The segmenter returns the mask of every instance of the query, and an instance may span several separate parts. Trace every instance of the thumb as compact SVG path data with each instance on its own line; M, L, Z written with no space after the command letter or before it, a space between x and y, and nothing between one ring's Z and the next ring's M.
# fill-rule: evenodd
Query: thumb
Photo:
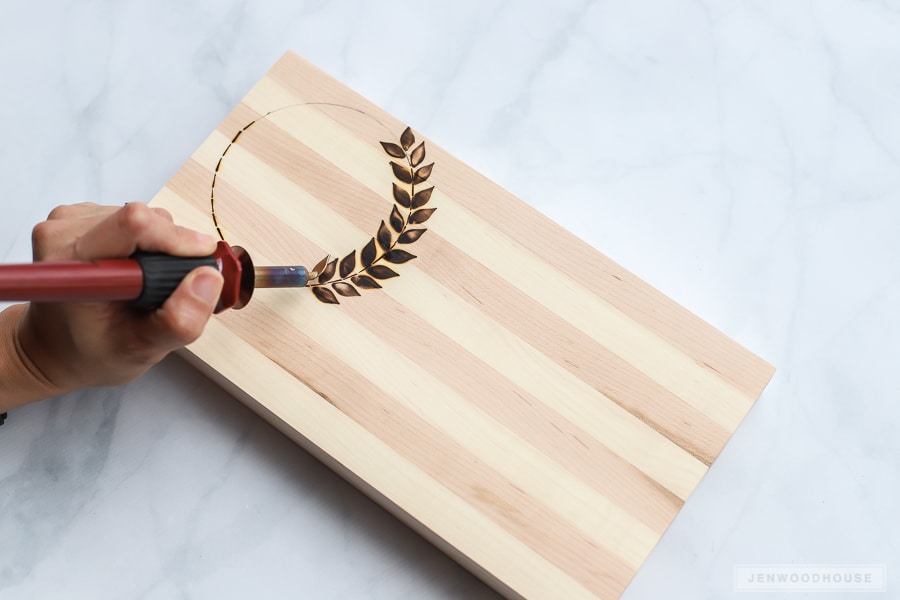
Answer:
M189 273L163 305L153 313L147 323L148 329L145 333L144 339L157 346L162 353L178 349L193 342L200 336L218 301L223 284L223 276L213 267L200 267Z

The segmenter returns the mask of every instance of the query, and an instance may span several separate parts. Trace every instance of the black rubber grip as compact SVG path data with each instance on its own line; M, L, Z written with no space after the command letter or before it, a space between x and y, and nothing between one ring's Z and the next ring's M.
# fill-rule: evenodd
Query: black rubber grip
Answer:
M153 253L138 251L130 257L138 262L143 272L143 288L140 296L130 304L134 306L145 308L156 308L162 305L165 301L174 291L187 274L196 268L203 266L217 267L217 261L213 255L202 257L177 257L161 253Z

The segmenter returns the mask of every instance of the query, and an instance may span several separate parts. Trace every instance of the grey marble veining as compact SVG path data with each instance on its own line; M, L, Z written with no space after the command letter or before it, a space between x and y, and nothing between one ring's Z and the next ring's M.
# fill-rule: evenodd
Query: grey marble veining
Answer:
M744 2L739 0L599 2L325 2L209 0L147 2L7 0L0 4L0 176L3 182L0 261L30 260L30 231L56 204L86 201L114 204L149 199L284 50L292 49L420 131L777 366L775 378L638 574L624 598L725 598L734 595L733 568L744 563L885 564L890 598L899 590L900 408L896 382L900 344L900 7L897 1ZM0 598L494 598L491 591L174 356L122 388L89 390L15 410L0 431Z

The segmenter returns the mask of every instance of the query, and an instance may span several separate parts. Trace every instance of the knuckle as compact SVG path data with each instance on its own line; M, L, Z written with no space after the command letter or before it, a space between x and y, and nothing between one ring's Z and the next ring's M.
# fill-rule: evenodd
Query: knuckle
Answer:
M33 244L43 243L45 241L51 236L52 225L48 221L44 221L34 226L32 230L32 240Z
M39 260L43 258L56 235L56 228L48 221L44 221L34 226L32 230L32 246L34 257Z
M67 205L62 205L56 207L52 209L48 215L47 220L55 220L67 218L67 215L70 214L71 206Z
M48 215L48 220L58 220L71 218L81 216L89 212L95 212L100 207L96 203L83 202L67 205L61 205L52 209Z
M125 230L133 234L139 233L146 229L152 221L152 212L150 208L141 203L131 203L118 210L118 220L121 227Z
M151 207L154 213L170 222L174 223L174 218L172 214L167 210L163 208L157 207Z

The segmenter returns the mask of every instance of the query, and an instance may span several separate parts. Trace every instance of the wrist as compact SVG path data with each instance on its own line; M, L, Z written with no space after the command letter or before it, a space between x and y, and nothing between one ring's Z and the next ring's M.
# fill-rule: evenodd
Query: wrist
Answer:
M65 391L56 387L44 376L24 350L20 340L21 324L28 307L24 303L10 307L0 313L0 413L31 402L59 395Z

